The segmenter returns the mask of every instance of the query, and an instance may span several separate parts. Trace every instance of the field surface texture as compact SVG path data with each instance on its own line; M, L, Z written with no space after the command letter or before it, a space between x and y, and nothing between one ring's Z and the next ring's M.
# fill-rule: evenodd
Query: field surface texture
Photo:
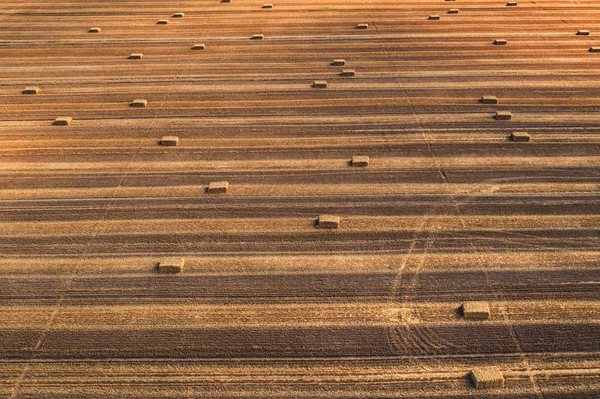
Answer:
M258 0L1 0L0 9L0 399L314 398L319 399L600 399L600 2L595 0L519 0L516 6L500 0L275 0L270 7Z

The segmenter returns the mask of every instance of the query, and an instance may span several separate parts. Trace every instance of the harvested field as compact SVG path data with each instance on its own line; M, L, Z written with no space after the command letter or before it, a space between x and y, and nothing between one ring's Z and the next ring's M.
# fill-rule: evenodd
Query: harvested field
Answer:
M55 1L4 0L0 4L0 320L0 397L10 399L57 398L268 398L563 399L600 397L600 40L600 2L594 1L374 0L286 0L267 4L251 0Z

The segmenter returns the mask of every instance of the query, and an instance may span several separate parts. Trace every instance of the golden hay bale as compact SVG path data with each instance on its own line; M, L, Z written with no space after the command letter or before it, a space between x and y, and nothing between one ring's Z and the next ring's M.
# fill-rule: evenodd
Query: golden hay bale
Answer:
M493 43L495 45L505 45L507 44L507 40L505 39L495 39Z
M71 124L73 120L72 117L71 117L61 116L63 117L58 117L54 120L53 125L62 126L67 126Z
M351 165L355 167L367 167L369 164L369 156L353 156L351 161Z
M313 87L316 88L327 88L328 86L328 85L327 81L323 80L315 80L313 83Z
M177 146L179 142L179 137L177 136L163 136L160 142L161 145L166 146Z
M516 2L509 2L505 5L508 6L517 6L518 3Z
M344 66L346 62L345 59L334 59L331 63L332 66Z
M208 186L207 191L209 193L224 193L228 192L229 188L229 183L226 181L221 181L217 182L210 182Z
M204 50L205 48L205 44L199 43L195 44L194 44L191 49L194 50Z
M148 102L146 99L135 99L131 102L131 106L134 107L146 107Z
M175 13L171 16L174 18L183 18L185 14L182 12L177 12L179 13Z
M173 257L171 258L165 258L159 262L157 268L158 272L163 273L181 273L184 268L184 257Z
M511 120L512 118L512 113L509 111L498 111L495 116L496 119L499 120Z
M504 377L502 373L498 367L493 366L491 367L484 367L478 368L471 370L469 375L474 384L476 389L480 389L499 388L504 385Z
M430 20L440 20L440 16L438 15L431 15L427 18Z
M164 20L159 20L158 19L157 24L164 25L168 24L169 22L169 20L163 19Z
M578 30L577 33L577 35L581 35L586 36L590 35L590 31L588 30Z
M344 69L341 73L340 75L343 76L355 76L355 70L353 69Z
M99 33L101 32L101 28L97 27L92 27L88 29L88 33Z
M221 3L230 3L230 0L221 0Z
M593 53L600 52L600 47L592 47L588 50L591 52L595 52Z
M471 320L486 320L490 318L490 312L489 303L482 301L469 301L463 303L461 307L463 318Z
M252 34L251 40L263 40L265 36L263 35L265 34L254 34L253 36Z
M448 12L448 14L457 14L459 13L459 9L450 9Z
M519 132L512 132L510 137L512 141L519 142L529 142L530 140L530 136L527 132L521 131L517 131Z
M498 100L496 96L486 95L484 95L480 100L481 103L486 104L497 104L498 102Z
M320 228L333 229L337 229L339 226L340 222L340 218L339 216L331 215L319 215L318 218L317 223L317 227Z
M36 86L27 86L22 92L22 94L29 94L27 95L35 94L39 94L40 92L40 88Z
M141 53L132 53L129 57L129 59L134 59L138 60L143 58L143 54Z
M368 29L368 23L361 23L356 26L356 29Z
M264 9L271 9L273 8L273 4L268 3L266 4L265 4L261 7Z

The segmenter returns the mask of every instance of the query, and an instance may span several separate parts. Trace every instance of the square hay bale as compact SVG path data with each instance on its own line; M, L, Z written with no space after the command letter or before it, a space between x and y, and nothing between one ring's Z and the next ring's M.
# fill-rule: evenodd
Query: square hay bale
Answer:
M498 111L495 116L496 119L499 120L511 120L512 118L512 113L509 111Z
M205 48L205 44L199 43L195 44L194 44L191 49L194 50L204 50Z
M516 2L509 2L505 5L508 6L517 6L518 3Z
M219 2L224 3L230 3L230 0L222 0Z
M53 125L60 126L67 126L71 125L73 119L71 118L73 117L61 116L63 117L58 117L54 120Z
M39 94L40 92L40 88L36 86L27 86L22 92L22 94L29 94L27 95L35 94Z
M453 1L457 1L455 0L444 0L448 2Z
M497 96L485 95L479 100L484 104L497 104L498 102Z
M457 14L459 13L459 9L450 9L448 12L448 14Z
M209 193L224 193L228 192L229 188L229 183L226 181L221 181L217 182L210 182L208 186L207 191Z
M268 3L266 4L265 4L261 7L264 9L271 9L273 8L273 4Z
M99 33L101 32L101 28L97 27L92 27L88 29L88 33Z
M157 269L159 273L181 273L184 268L184 257L173 257L171 258L167 258L160 261L158 265Z
M318 229L319 228L336 229L339 227L340 222L340 218L339 216L331 215L319 215L318 217L317 224Z
M440 20L440 16L438 15L431 15L427 18L430 20Z
M251 40L263 40L265 36L263 35L265 34L254 34L253 36L252 34Z
M340 75L343 76L355 76L355 70L353 69L344 69L341 73Z
M174 18L183 18L185 14L182 12L177 12L179 13L175 13L171 16Z
M530 140L530 136L527 132L521 131L517 131L519 132L512 132L510 137L512 141L519 142L529 142Z
M315 80L313 83L313 87L316 88L327 88L328 86L328 85L327 81L323 80Z
M160 142L161 145L164 146L177 146L179 141L179 137L177 136L163 136Z
M129 59L133 59L140 60L143 58L143 54L141 53L132 53L129 57Z
M591 47L589 50L589 52L594 52L592 53L600 52L600 47Z
M135 99L131 102L131 106L134 107L146 107L148 102L146 99Z
M332 66L344 66L346 63L345 59L334 59L331 63Z
M368 29L368 23L361 23L356 26L356 29Z
M590 35L590 31L588 30L578 30L577 33L577 35L581 35L586 36Z
M369 164L369 156L353 156L351 161L351 165L355 167L367 167Z
M507 40L505 39L495 39L493 43L495 45L505 45L507 44Z
M470 320L486 320L490 318L490 310L488 302L478 301L471 301L469 302L464 302L461 307L462 313L464 318Z
M494 366L490 367L484 367L478 368L471 370L469 375L476 389L480 389L499 388L504 385L504 377L502 373L498 367Z
M169 20L163 19L162 20L158 20L157 23L157 24L164 25L168 24L169 22Z

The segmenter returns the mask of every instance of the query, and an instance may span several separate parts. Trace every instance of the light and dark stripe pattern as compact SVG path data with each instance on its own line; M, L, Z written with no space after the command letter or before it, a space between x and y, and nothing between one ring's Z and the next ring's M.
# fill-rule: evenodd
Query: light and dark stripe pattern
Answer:
M555 399L600 397L600 55L588 50L600 44L600 4L596 1L522 0L513 8L498 0L330 0L278 0L270 10L255 0L118 0L3 0L0 13L0 398L429 398L518 398ZM505 377L504 387L477 391L468 377L469 369L497 365ZM485 321L464 320L458 311L463 301L488 301L492 317ZM183 274L157 274L157 262L171 256L185 257ZM321 213L341 216L340 229L317 229L314 222ZM208 183L228 180L231 189L224 196L206 193ZM353 155L369 155L369 167L352 167ZM513 131L528 131L531 142L511 142ZM162 136L179 136L178 147L159 146ZM72 116L71 126L53 126L55 117ZM496 111L512 111L510 122L494 119ZM483 95L497 96L499 104L481 104ZM21 94L27 85L40 87L40 94ZM130 107L133 99L148 99L147 107ZM327 89L312 88L314 80L327 80ZM331 66L332 59L346 59L346 66ZM341 76L342 69L355 69L355 77ZM141 60L128 59L131 53L144 53ZM507 39L506 46L493 45L494 39ZM205 50L191 50L195 43L205 43ZM250 40L253 34L264 34L264 40Z

